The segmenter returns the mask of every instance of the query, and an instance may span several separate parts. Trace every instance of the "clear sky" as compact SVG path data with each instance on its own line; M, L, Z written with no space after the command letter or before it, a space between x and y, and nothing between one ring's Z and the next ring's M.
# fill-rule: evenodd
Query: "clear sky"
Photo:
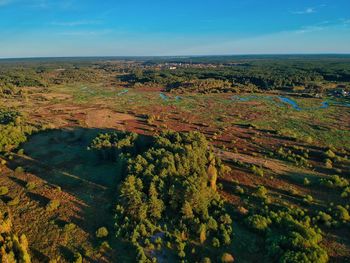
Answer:
M350 53L350 0L204 0L45 0L0 0L0 57L74 56L184 55L248 54L301 53Z

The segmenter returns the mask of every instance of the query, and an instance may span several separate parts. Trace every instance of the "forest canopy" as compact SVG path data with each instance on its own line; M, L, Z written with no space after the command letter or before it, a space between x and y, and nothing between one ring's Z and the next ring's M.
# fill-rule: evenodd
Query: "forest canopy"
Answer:
M164 242L169 242L168 247L177 250L179 258L183 258L198 244L216 248L230 244L232 235L232 220L225 210L224 203L216 190L216 181L228 168L216 157L210 148L204 135L197 132L183 133L171 132L169 131L153 138L152 143L140 152L133 152L125 148L132 144L136 145L140 139L131 134L118 136L123 139L118 143L115 141L117 134L102 134L93 141L91 148L100 151L109 151L115 147L120 154L120 158L126 161L125 178L119 188L116 209L116 230L118 236L128 239L139 249L138 259L146 259L143 248L148 246L149 240L158 237ZM200 252L196 255L200 258Z

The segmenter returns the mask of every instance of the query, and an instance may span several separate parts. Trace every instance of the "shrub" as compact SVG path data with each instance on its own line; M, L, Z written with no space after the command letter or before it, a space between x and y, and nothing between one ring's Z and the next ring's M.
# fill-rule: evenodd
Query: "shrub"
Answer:
M220 242L218 238L213 238L212 241L212 246L216 248L219 248L220 246Z
M304 178L303 183L306 187L307 186L311 184L310 180L308 178Z
M50 212L56 210L60 205L60 201L55 199L53 200L51 200L46 206L46 211Z
M254 174L259 176L262 177L264 176L264 172L262 168L256 167L254 164L251 168L251 170Z
M330 159L326 159L325 162L325 164L326 168L330 168L329 169L333 168L333 164L331 160Z
M20 173L18 174L23 173L24 173L24 168L20 166L15 169L15 173Z
M263 186L258 186L258 187L255 194L258 198L264 199L268 199L267 193L268 193L267 189Z
M343 191L341 195L342 198L345 198L350 197L350 187L346 187Z
M329 158L335 158L336 156L336 155L333 151L329 149L329 150L325 152L325 156Z
M338 187L341 188L346 187L349 185L349 181L346 179L337 175L333 175L326 179L324 178L320 179L320 184L330 188L334 188Z
M224 263L232 263L234 262L234 258L231 254L227 253L224 253L221 257L221 262Z
M241 187L237 185L236 187L235 185L234 191L236 194L240 194L240 195L244 194L244 189Z
M252 229L260 231L265 231L269 226L272 223L270 219L266 217L259 215L252 215L254 216L249 216L247 219L247 223Z
M326 223L332 220L332 216L324 212L320 211L318 214L318 216L317 216L319 221L323 222L321 223Z
M36 185L34 182L28 182L26 185L26 189L30 191L34 189L35 189Z
M8 187L4 186L1 186L0 189L0 196L8 194L9 191Z
M82 255L80 253L76 252L75 254L74 252L74 256L73 263L82 263L83 261Z
M211 259L208 257L206 257L202 259L201 262L202 263L211 263Z
M335 207L335 214L338 219L342 221L350 221L350 217L349 213L346 208L340 205L339 205Z
M100 227L96 232L96 237L99 238L103 238L108 236L108 231L106 227Z
M307 204L311 204L313 201L313 197L311 195L307 195L303 198L303 202Z
M7 205L10 206L15 206L19 204L20 200L18 197L16 197L7 202Z
M69 224L65 224L63 231L67 233L73 231L76 227L77 226L73 223L67 223Z

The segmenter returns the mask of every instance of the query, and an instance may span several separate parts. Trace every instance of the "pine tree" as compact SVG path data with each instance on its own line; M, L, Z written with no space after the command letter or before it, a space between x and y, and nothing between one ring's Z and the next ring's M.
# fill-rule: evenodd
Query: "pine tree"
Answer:
M206 231L207 229L205 224L201 224L199 232L199 237L201 245L202 244L206 241Z
M156 219L160 219L163 211L164 209L164 205L163 201L158 198L158 194L155 186L154 183L151 183L149 190L149 205L148 205L150 216Z
M216 191L216 183L218 175L217 168L216 170L215 163L215 159L212 159L210 163L207 171L210 183L210 187L215 191Z

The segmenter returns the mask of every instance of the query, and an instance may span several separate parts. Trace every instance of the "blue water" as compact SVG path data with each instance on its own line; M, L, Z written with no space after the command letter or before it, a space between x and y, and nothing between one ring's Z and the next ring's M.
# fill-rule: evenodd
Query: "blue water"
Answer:
M290 105L296 110L300 111L301 109L295 101L286 97L279 97L280 100L284 103L286 103Z
M166 95L162 93L160 93L160 97L165 101L168 101L169 99L170 98Z
M329 107L330 106L328 102L327 101L323 101L325 102L322 102L322 106L320 108L324 109Z
M260 99L270 101L276 104L277 105L282 107L288 104L298 111L305 110L309 110L326 109L333 105L339 105L347 107L350 107L350 104L348 103L333 102L323 101L319 107L301 108L298 104L297 102L292 99L286 97L280 96L276 97L283 103L278 103L274 100L275 96L263 96L259 97L252 95L245 96L243 97L235 95L231 98L233 101L242 102L252 101L258 99Z

